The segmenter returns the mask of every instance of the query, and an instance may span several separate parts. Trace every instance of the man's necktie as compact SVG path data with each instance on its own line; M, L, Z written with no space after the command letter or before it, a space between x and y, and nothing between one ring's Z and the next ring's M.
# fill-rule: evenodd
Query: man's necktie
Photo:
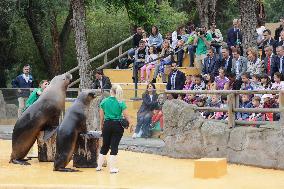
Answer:
M269 75L270 73L271 68L271 64L270 59L272 58L268 57L268 61L267 68Z

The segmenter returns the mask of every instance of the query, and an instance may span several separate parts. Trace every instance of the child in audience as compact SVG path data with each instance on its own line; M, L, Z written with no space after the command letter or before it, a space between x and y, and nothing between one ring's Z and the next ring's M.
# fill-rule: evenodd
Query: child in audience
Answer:
M269 76L267 74L263 74L261 77L261 86L262 86L264 90L270 90L271 88L271 82Z
M211 98L208 103L207 106L212 107L219 108L220 106L219 97L216 95L212 95ZM214 112L204 112L204 116L208 119L215 119L216 113Z
M142 38L141 41L142 39L145 43L145 46L148 47L149 46L148 43L149 39L147 35L147 32L144 31L142 34Z
M192 77L194 76L190 75L187 75L186 78L185 84L183 90L190 90L193 84Z
M262 96L263 104L263 108L273 108L274 102L275 104L274 99L272 94L265 94ZM269 121L273 121L273 113L265 113L265 120Z
M155 109L154 108L153 113L152 120L150 126L151 130L154 131L152 130L159 131L163 131L163 113L161 108L160 107Z
M204 90L206 88L205 84L202 80L202 76L201 75L197 75L193 78L195 78L194 83L191 88L191 90Z
M264 115L261 113L253 113L249 116L248 120L251 121L263 121L264 119ZM256 96L252 98L252 102L253 108L262 108L261 103L261 98L258 96Z
M252 77L252 78L250 83L254 91L255 90L261 90L262 89L261 82L261 78L259 74L254 74Z
M146 63L141 69L141 82L145 82L144 76L145 70L146 72L146 81L147 83L151 80L149 80L151 71L155 66L155 65L157 62L156 58L157 59L158 57L157 52L155 46L150 46L149 51L149 55L146 56Z
M241 97L242 104L241 102L240 107L241 108L252 108L253 105L252 104L250 101L250 95L246 94L243 94ZM237 115L237 120L247 120L249 118L250 114L251 113L244 113L238 112Z
M274 74L274 78L273 76L274 80L274 84L273 82L272 85L271 89L274 90L279 90L284 89L284 84L281 80L281 73L277 72L275 73Z
M216 112L216 114L215 119L220 120L226 120L228 116L228 113L226 112ZM228 107L227 96L228 95L222 95L221 98L220 108L226 108Z
M250 83L250 77L249 73L245 73L241 75L242 82L243 82L241 86L241 90L253 90L253 88Z
M197 99L196 95L192 94L188 94L184 99L184 101L188 103L189 104L196 104L197 103L196 99Z
M206 74L205 77L206 86L206 90L216 90L216 86L215 77L212 75Z

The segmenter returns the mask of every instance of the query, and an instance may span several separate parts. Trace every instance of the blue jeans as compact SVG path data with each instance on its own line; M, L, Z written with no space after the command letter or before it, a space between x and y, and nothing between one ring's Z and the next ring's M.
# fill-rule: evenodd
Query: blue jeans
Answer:
M152 112L146 111L147 112L142 112L137 114L137 125L135 131L136 134L138 134L141 129L142 131L142 137L146 137L146 138L151 136L150 124L151 122L152 116Z

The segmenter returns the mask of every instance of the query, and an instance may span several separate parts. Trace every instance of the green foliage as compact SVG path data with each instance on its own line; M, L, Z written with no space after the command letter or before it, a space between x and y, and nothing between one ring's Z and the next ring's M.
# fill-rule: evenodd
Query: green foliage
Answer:
M266 22L279 22L279 19L284 16L284 8L283 10L284 5L284 1L282 0L264 0L264 3L266 15Z

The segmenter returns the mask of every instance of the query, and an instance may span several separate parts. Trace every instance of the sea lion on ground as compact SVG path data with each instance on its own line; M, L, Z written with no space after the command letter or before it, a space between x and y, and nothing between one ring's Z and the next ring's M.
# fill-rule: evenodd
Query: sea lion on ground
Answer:
M86 111L89 107L91 102L96 96L95 91L86 91L80 93L76 100L73 104L67 111L62 122L57 130L56 147L56 153L54 163L54 171L73 172L78 170L67 168L65 168L70 161L75 150L77 146L77 140L80 133L87 133L86 116Z
M51 80L50 84L35 103L30 106L21 116L17 121L14 127L12 137L12 151L10 159L10 163L25 165L30 165L24 158L27 154L32 146L35 142L38 135L40 131L46 128L57 126L61 112L64 109L65 105L66 90L72 78L72 74L66 73L68 74L64 74L56 76Z

